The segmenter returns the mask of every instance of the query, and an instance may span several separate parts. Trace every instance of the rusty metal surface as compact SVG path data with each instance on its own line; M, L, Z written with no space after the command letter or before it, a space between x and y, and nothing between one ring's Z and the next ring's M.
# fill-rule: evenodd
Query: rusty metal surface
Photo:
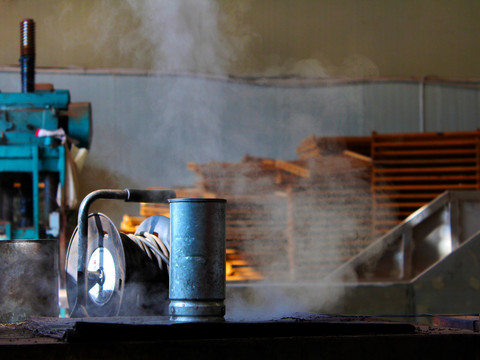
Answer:
M456 328L470 330L476 332L480 332L480 321L479 316L452 317L444 316L440 316L433 319L433 324L436 326L452 328Z
M1 276L0 287L0 322L7 323L22 321L31 315L44 316L58 316L58 240L12 240L0 242L0 272Z

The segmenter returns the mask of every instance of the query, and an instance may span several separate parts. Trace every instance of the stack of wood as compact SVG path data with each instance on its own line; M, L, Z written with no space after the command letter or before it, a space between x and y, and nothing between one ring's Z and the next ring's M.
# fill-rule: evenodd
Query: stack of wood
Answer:
M263 278L255 266L255 259L256 253L252 251L248 251L244 252L238 249L235 242L242 234L235 231L235 227L242 222L242 209L236 209L233 201L229 203L227 214L227 223L231 222L231 226L227 228L227 237L233 239L226 251L226 275L227 281L239 281L258 280ZM143 220L150 216L159 215L170 217L170 209L168 204L152 203L140 203L140 212L141 216L124 215L121 225L120 231L126 233L133 233ZM203 191L198 188L174 188L177 198L216 198L215 194ZM161 188L149 188L149 190L166 190Z
M251 280L265 277L278 279L290 274L289 264L288 243L286 232L286 218L287 204L282 185L290 176L297 176L287 172L281 177L276 166L276 160L247 156L239 163L222 163L212 162L205 164L188 163L188 168L198 174L197 188L205 193L215 195L215 197L227 199L226 224L226 234L227 248L236 257L229 259L227 254L227 259L232 265L232 280ZM302 170L292 165L294 171ZM287 166L280 162L278 166Z
M372 242L371 232L372 214L372 207L370 185L371 163L365 158L360 159L340 153L313 157L308 163L312 175L310 179L304 179L290 186L288 191L289 207L289 233L292 239L294 278L312 280L326 275L362 250Z
M322 156L342 153L346 151L353 155L365 156L367 160L370 156L371 146L371 137L317 137L312 135L301 141L299 146L297 149L298 156L300 160L304 160L321 157Z
M198 164L191 162L187 165L188 169L193 171L199 176L195 186L203 193L226 196L249 195L257 195L268 194L284 190L284 183L290 181L298 175L303 176L309 176L309 174L303 174L308 171L295 163L278 160L254 157L247 155L238 163L210 162L206 164Z
M356 254L371 242L371 231L370 159L365 155L348 150L350 153L333 152L332 147L323 147L324 142L315 140L314 146L309 146L308 154L299 149L303 159L287 161L246 157L242 162L234 164L224 163L188 164L200 176L197 186L205 191L227 199L227 247L238 252L249 267L254 269L264 277L271 279L306 280L319 279Z
M156 215L160 215L170 217L169 204L159 203L140 203L140 216L136 215L132 215L124 214L120 227L120 231L127 234L134 233L139 225L148 217ZM178 198L183 198L214 197L213 195L202 192L196 188L176 188L175 191ZM166 190L168 189L150 187L149 190Z
M433 199L446 190L453 190L480 189L480 152L479 148L480 130L469 132L429 133L372 135L372 148L373 168L372 183L374 210L374 236L380 236L402 221L413 212Z
M226 215L226 245L228 249L234 251L236 255L236 261L232 262L232 270L236 280L244 280L251 279L252 275L256 278L265 277L272 279L282 279L290 275L289 260L289 247L286 229L286 218L287 206L285 197L270 194L266 195L233 195L221 194L228 201Z
M212 162L205 164L188 163L188 168L198 175L195 189L177 189L177 197L206 197L227 199L227 280L234 281L258 280L262 278L299 281L316 281L358 253L413 212L444 191L451 189L480 189L480 131L456 133L373 135L369 137L309 137L302 141L298 149L298 159L293 161L259 158L247 156L239 163ZM159 214L168 216L168 206L159 204L141 204L141 215L148 216Z

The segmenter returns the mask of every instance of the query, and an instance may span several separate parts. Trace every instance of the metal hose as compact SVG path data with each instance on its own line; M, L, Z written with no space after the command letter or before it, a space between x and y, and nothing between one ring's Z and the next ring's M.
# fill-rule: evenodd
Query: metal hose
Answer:
M143 232L141 235L126 234L137 246L145 252L150 259L156 258L159 267L163 270L163 262L166 266L169 273L170 271L169 263L170 259L170 255L166 247L160 239L155 235Z

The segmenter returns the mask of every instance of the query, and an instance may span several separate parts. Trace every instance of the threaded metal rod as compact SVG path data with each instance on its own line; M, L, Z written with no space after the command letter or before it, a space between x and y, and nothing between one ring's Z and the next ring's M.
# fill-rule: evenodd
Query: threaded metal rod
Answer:
M20 58L22 93L35 91L35 23L32 19L25 19L20 24Z

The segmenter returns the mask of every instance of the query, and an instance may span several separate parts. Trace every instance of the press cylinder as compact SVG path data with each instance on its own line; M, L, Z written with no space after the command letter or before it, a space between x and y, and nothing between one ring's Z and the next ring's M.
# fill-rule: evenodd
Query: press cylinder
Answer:
M225 313L226 263L225 226L225 217L226 199L170 199L171 252L170 257L169 312L171 321L223 321Z

